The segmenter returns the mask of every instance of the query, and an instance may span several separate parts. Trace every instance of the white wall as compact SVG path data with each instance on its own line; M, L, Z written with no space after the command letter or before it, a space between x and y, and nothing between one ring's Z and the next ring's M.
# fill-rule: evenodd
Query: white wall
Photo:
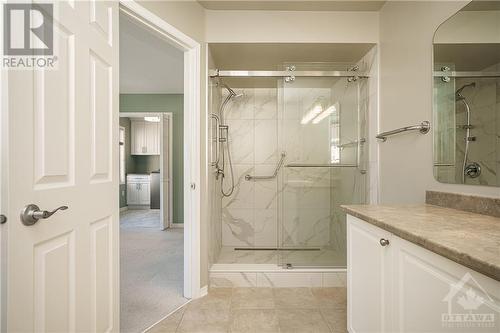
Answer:
M432 120L432 44L434 32L440 24L457 12L466 2L456 2L387 2L380 12L380 99L379 130L389 130L403 126L416 124L424 120ZM443 184L437 182L433 177L432 134L425 135L413 134L392 137L386 143L379 143L380 203L424 203L426 190L433 190L455 192L500 197L500 188Z
M206 10L206 42L303 42L374 43L378 42L378 12L307 12L291 11L287 12L277 11L220 11Z

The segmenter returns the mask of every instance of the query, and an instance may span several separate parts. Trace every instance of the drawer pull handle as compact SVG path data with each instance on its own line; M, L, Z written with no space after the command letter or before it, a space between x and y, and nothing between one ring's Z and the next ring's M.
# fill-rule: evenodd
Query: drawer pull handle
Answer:
M386 246L390 244L389 240L382 238L380 240L380 245L385 247Z

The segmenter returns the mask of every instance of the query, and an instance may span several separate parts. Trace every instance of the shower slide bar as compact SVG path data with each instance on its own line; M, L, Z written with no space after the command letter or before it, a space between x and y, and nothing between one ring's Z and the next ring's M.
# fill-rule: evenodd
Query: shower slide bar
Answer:
M422 134L427 134L430 130L430 122L428 121L423 121L421 124L412 126L408 126L389 131L384 132L377 135L376 138L382 140L382 142L385 142L389 136L390 136L404 132L411 131L418 131Z
M278 163L275 169L273 174L270 176L256 176L248 175L250 174L245 175L245 180L249 181L252 180L266 180L276 178L279 170L282 166L285 158L286 156L286 152L282 152L281 155L280 161Z
M233 70L221 70L218 69L214 70L209 70L209 77L288 77L292 76L297 77L351 77L355 76L359 78L367 78L369 77L368 73L363 72L343 71L302 71L298 70L294 71L261 71L257 70L255 71Z
M500 77L500 72L494 72L468 71L434 71L434 74L433 72L434 77L453 77L474 78L489 78L487 77L493 78Z

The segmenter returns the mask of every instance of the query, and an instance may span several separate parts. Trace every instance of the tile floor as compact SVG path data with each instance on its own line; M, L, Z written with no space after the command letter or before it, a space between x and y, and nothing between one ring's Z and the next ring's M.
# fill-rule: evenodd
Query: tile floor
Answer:
M128 333L134 333L141 332L187 301L183 296L183 229L175 229L161 230L159 210L129 210L120 213L120 320L121 332Z
M208 295L200 299L192 301L150 329L147 333L230 333L251 333L309 333L347 332L346 297L346 288L340 287L336 288L219 288L211 289Z

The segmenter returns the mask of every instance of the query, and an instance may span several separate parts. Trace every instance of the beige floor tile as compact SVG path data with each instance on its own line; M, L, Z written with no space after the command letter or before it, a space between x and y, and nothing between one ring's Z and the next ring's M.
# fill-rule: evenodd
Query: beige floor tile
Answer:
M335 287L331 288L312 288L312 292L318 303L321 309L325 308L346 309L347 303L347 289L343 287Z
M268 309L234 309L231 313L231 320L230 333L279 333L279 325L276 310Z
M325 333L330 332L330 330L320 311L316 309L278 309L277 311L280 328L280 332L289 333Z
M231 301L231 308L236 309L273 309L275 306L272 288L234 288Z
M309 288L274 288L273 291L276 308L292 308L305 309L318 308L319 306L316 299Z
M182 319L186 306L184 306L157 324L153 327L146 331L146 333L175 333L177 328L179 325Z
M345 310L337 309L321 309L321 313L328 324L332 333L347 333L347 313Z
M189 308L210 309L228 310L230 306L232 294L232 288L214 288L209 291L208 295L190 302L188 305Z
M216 308L209 308L187 307L177 331L179 333L227 333L229 330L230 317L229 310Z

